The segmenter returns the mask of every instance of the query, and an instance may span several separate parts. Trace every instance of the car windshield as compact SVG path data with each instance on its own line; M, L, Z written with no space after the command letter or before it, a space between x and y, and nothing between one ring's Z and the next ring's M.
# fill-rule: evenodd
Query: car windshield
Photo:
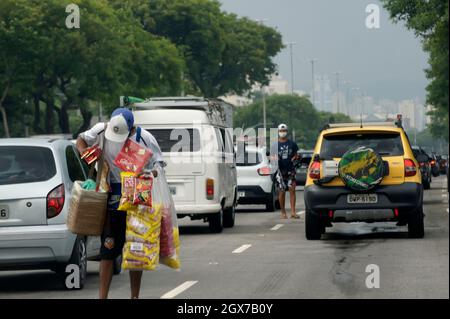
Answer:
M18 146L0 146L0 185L19 184L25 183L40 182L46 181L56 175L56 168L54 158L51 150L44 147Z
M324 136L321 148L320 157L326 159L340 158L348 151L362 146L367 147L372 149L381 156L400 156L404 154L401 138L399 133L373 134L374 133L364 134L359 133L357 134L333 135L328 135Z

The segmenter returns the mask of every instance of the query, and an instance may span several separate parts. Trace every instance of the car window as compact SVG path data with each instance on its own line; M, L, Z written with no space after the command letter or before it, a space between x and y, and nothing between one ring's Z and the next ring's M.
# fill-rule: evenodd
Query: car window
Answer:
M52 152L49 148L43 147L21 146L0 146L0 185L18 184L47 181L56 175L56 167L54 157Z
M72 182L78 181L82 181L86 180L85 173L77 155L74 150L72 146L67 146L65 154L66 154L66 158L69 176Z
M260 164L263 160L263 156L260 152L252 151L241 151L243 152L238 152L236 158L236 165L239 166L255 166Z
M328 135L324 136L321 148L320 156L324 159L340 158L349 150L364 146L372 149L379 154L383 156L400 156L404 154L404 152L401 139L400 134L396 133L390 134L374 134L370 133L366 134L359 134L333 135Z
M200 151L200 134L198 129L149 129L148 131L154 136L157 141L162 152L196 152Z

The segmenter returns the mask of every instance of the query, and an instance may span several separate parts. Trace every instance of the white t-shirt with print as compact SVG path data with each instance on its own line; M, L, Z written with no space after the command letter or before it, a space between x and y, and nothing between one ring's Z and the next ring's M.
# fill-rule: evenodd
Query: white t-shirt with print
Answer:
M119 143L105 139L105 144L104 148L107 152L103 155L110 168L110 183L120 183L121 179L120 175L121 171L113 162L121 150L125 142ZM141 138L139 144L150 149L153 154L146 168L149 169L153 168L155 164L163 161L161 150L154 136L143 128L141 131ZM105 127L105 123L98 123L89 130L84 132L79 135L87 144L90 147L99 143L104 133ZM130 138L137 143L136 136L136 132Z

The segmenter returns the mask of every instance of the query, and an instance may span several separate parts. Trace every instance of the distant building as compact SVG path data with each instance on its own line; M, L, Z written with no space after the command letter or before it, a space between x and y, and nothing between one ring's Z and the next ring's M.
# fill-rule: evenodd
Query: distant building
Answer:
M290 94L289 83L285 80L279 75L273 74L269 85L265 87L265 91L267 95L272 95L277 94L282 95L286 94Z

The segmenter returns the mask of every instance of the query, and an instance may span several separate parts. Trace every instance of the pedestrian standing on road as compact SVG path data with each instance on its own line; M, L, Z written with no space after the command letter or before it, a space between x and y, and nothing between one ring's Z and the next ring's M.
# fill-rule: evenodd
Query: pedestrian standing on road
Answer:
M111 190L108 200L108 211L104 229L101 237L100 262L100 278L99 299L107 299L109 290L113 275L114 265L115 260L122 254L122 250L125 243L126 225L126 212L117 211L121 195L121 170L113 163L126 141L130 139L150 149L153 154L146 169L154 169L156 165L161 165L163 158L158 143L150 132L134 127L134 117L131 111L125 108L119 108L114 111L108 124L102 123L98 123L89 130L80 134L76 144L78 151L82 154L87 148L99 143L104 136L106 140L104 147L104 158L110 169L109 174L109 182ZM142 275L142 271L130 271L131 298L137 299L139 295ZM152 171L155 176L156 171Z
M278 142L273 144L271 150L272 157L278 165L278 170L276 176L276 183L279 190L279 201L281 208L281 219L287 219L287 215L285 207L286 192L289 191L290 196L291 214L291 218L295 219L299 218L296 212L296 170L293 161L299 159L298 151L298 147L296 143L288 138L288 127L285 123L278 126Z

